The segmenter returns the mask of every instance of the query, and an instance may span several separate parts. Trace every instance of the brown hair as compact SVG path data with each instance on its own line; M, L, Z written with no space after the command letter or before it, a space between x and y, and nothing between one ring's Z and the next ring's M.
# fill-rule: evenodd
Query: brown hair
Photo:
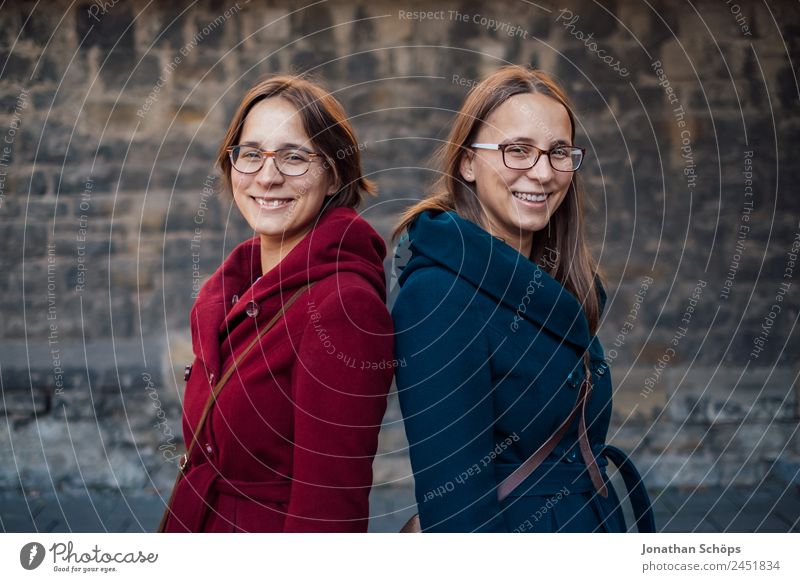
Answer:
M248 91L238 106L217 154L217 163L221 170L226 190L231 193L231 162L226 149L238 143L245 120L251 109L259 102L272 97L280 97L286 99L298 110L304 129L314 146L325 158L325 168L332 167L339 191L325 204L324 208L343 207L357 208L366 194L375 195L376 189L374 183L363 176L361 165L360 148L353 129L341 104L317 82L300 76L278 75L262 79Z
M554 78L542 71L516 65L509 65L501 68L487 77L471 90L457 115L446 140L437 152L436 159L440 173L428 196L405 211L393 234L396 238L422 213L428 211L454 211L460 216L486 229L485 217L479 201L470 187L460 177L460 162L484 121L494 110L511 97L518 94L539 93L554 99L565 107L571 124L571 140L575 138L575 118L574 109L563 89ZM576 171L564 200L552 217L547 227L534 233L530 260L539 264L582 303L593 335L599 327L600 310L599 297L594 281L597 266L585 241L583 207L584 191L580 177Z

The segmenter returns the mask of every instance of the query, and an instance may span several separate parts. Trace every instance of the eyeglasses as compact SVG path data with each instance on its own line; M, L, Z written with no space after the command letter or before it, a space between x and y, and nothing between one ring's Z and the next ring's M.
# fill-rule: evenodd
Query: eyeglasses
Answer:
M473 148L492 150L500 150L506 167L516 170L526 170L534 167L542 154L546 155L552 168L560 172L574 172L581 166L585 152L585 148L560 145L548 150L543 150L532 145L516 143L502 144L492 144L474 143L469 146Z
M282 175L294 177L304 175L308 171L313 160L324 156L298 148L287 148L270 151L251 146L237 145L226 148L232 164L237 171L246 174L252 174L261 170L267 158L273 158L276 168Z

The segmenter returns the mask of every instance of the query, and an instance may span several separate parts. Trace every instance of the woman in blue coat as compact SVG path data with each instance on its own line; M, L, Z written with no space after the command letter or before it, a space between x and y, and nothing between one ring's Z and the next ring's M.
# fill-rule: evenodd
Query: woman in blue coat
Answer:
M585 150L574 145L575 125L573 110L563 90L544 72L509 65L492 74L470 92L441 151L441 175L431 195L405 212L396 234L407 231L412 254L400 277L401 290L392 309L396 335L397 385L410 450L421 529L426 532L618 532L627 530L618 498L605 473L609 458L618 465L625 479L640 530L654 529L648 498L634 465L620 450L605 444L611 412L612 382L597 332L606 296L584 236L583 191L577 175ZM516 487L499 486L549 440L558 443ZM591 378L591 391L586 394L583 379ZM563 426L560 438L551 437Z

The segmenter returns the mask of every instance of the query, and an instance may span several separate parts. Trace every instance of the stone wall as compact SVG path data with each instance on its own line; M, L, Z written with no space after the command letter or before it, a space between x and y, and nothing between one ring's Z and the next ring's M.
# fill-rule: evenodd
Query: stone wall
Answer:
M345 106L363 144L366 169L380 186L380 197L363 208L364 215L386 236L401 209L420 197L435 176L429 160L460 103L475 80L507 62L528 63L554 73L563 81L579 110L578 140L590 153L582 173L593 207L589 213L590 239L608 280L609 303L601 331L616 387L611 441L633 450L651 486L749 483L796 463L798 452L798 287L800 115L796 72L800 45L800 16L793 2L700 1L680 8L669 2L498 2L330 1L303 8L292 2L100 2L6 3L0 10L0 268L0 373L4 422L0 422L0 488L168 486L174 475L173 453L180 450L180 404L183 366L191 357L187 320L195 289L249 231L219 184L212 162L222 134L245 87L272 72L309 71L325 80ZM411 484L402 421L393 395L376 464L376 484L404 486Z

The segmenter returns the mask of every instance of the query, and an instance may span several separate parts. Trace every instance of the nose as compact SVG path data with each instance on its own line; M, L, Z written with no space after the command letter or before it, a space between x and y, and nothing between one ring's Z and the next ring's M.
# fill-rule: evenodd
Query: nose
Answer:
M548 156L544 154L540 154L533 167L526 171L526 176L542 183L546 182L552 179L555 171L550 164Z
M264 161L263 165L259 171L255 174L255 178L258 184L264 186L268 186L272 184L281 184L284 180L284 176L278 171L275 158L273 157L267 157Z

